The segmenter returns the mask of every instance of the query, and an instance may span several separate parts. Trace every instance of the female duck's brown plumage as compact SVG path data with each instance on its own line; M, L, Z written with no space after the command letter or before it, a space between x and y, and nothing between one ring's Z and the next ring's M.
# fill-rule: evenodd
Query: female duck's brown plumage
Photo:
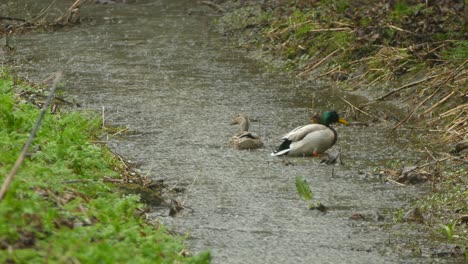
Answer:
M249 149L255 149L263 147L264 144L256 133L250 132L248 131L250 123L248 116L241 114L237 114L231 123L231 125L239 124L240 130L235 135L230 138L229 143L234 148L242 150Z
M317 156L333 146L336 142L337 138L337 134L333 127L329 125L337 122L345 124L349 123L342 118L339 118L338 114L334 111L328 111L323 113L320 117L315 116L311 118L311 122L316 123L295 128L294 130L283 136L283 143L270 155L275 156L281 156L285 155L290 156Z

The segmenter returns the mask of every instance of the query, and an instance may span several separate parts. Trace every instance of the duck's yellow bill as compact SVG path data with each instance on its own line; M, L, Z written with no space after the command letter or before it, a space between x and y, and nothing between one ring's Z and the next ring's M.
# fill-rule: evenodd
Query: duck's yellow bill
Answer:
M340 123L347 125L349 124L349 122L342 118L339 118L338 121Z

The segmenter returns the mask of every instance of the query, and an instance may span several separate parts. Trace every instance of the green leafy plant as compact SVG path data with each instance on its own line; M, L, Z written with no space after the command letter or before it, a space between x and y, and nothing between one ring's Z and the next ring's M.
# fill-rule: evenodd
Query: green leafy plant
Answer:
M451 60L464 60L468 59L468 41L459 41L454 43L453 47L448 49L443 52L443 55L444 59Z
M306 180L301 176L296 176L296 182L295 180L296 188L296 189L301 199L302 199L309 202L309 208L312 209L320 209L320 210L324 209L324 207L319 201L316 203L313 202L313 194Z
M422 9L426 5L422 4L412 5L408 4L405 0L400 0L396 2L396 3L394 11L391 14L391 18L396 21L400 20L401 19L406 16L408 16Z
M456 227L456 223L454 220L453 222L446 224L441 224L440 227L439 231L444 235L450 240L452 240L453 237L454 239Z
M400 208L399 208L395 211L394 211L393 215L392 219L393 217L393 223L400 223L404 221L404 217L405 213L404 209Z

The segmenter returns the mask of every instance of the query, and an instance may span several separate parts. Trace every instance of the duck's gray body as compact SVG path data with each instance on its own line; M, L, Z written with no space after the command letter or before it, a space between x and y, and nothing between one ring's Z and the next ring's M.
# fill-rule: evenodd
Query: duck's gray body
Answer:
M318 156L333 146L337 140L337 134L333 127L329 125L337 122L345 124L349 123L342 118L341 119L335 111L328 111L319 116L313 116L311 121L317 123L298 127L293 130L282 137L283 143L270 155L275 156L281 156L285 155L290 156Z
M320 154L331 148L336 143L337 137L336 131L332 127L328 127L320 124L311 124L299 127L298 127L282 137L283 142L280 146L277 151L270 154L273 156L280 156L284 155L291 156L311 156Z
M250 122L248 117L242 114L238 114L233 120L230 124L239 124L240 131L230 138L229 143L234 148L242 150L257 149L263 147L264 145L260 138L256 133L248 131Z

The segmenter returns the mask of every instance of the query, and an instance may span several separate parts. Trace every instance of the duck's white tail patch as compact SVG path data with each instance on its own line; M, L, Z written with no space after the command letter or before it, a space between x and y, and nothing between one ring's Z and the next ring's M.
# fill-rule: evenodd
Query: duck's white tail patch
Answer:
M291 150L289 149L286 149L276 152L271 153L271 156L281 156L286 154Z

